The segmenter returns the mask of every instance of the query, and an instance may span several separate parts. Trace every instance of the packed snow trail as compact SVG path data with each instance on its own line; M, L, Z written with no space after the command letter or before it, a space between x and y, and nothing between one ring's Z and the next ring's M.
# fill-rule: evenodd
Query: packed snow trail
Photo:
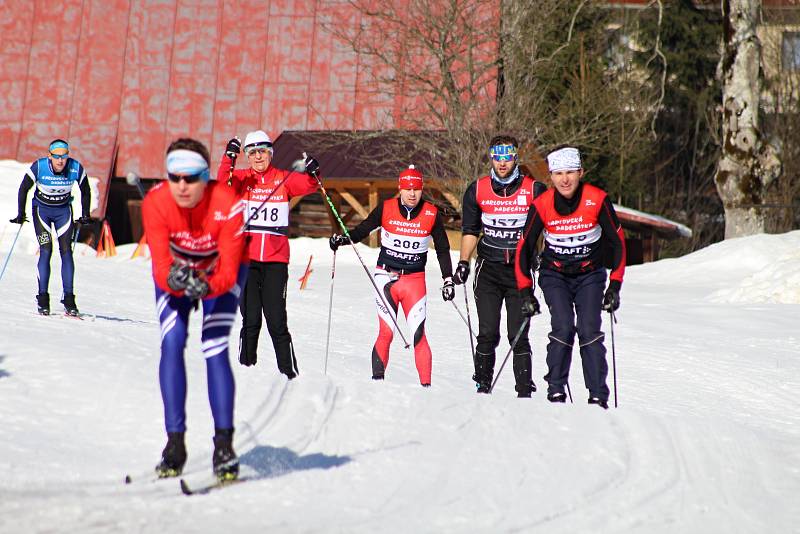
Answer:
M76 296L84 321L35 316L35 241L26 225L0 287L0 419L3 423L0 458L0 532L196 532L243 531L316 532L725 532L793 532L800 522L795 496L800 492L800 416L795 406L800 384L800 298L791 301L787 283L795 273L783 259L800 249L800 232L727 241L683 258L628 268L616 332L619 410L588 406L576 352L570 382L575 404L552 405L545 400L543 376L549 317L546 309L533 319L534 378L540 390L530 399L516 399L512 375L507 368L491 396L475 395L467 328L450 303L441 301L435 265L428 269L428 337L433 353L433 388L420 388L411 352L394 342L385 382L371 381L370 351L378 330L371 289L352 251L338 253L328 375L323 374L331 257L325 240L293 239L288 309L301 375L290 383L278 374L267 332L263 331L258 365L247 369L236 362L238 323L231 340L231 358L236 380L235 444L247 482L186 499L176 479L153 481L153 470L165 441L158 378L159 340L149 262L130 258L133 246L120 246L116 258L98 259L82 244L76 250ZM211 473L212 431L197 317L193 315L187 349L187 482L206 480ZM11 209L18 181L0 180L0 212ZM58 309L58 256L54 254L51 290L54 312ZM312 253L314 258L308 289L300 292L297 281ZM4 259L13 234L6 230L0 242L0 260ZM763 285L763 272L769 272L782 301ZM368 265L375 261L375 250L359 249ZM502 357L509 345L504 338L497 350Z

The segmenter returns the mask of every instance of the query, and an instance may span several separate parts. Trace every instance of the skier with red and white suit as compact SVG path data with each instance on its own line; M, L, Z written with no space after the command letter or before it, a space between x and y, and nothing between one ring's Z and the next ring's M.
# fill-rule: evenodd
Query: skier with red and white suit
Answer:
M243 145L250 167L246 169L235 169L235 159L242 147L238 137L229 141L217 174L218 182L228 182L240 196L245 207L244 218L247 223L245 228L247 253L250 264L247 282L240 303L243 324L240 334L239 362L247 367L257 364L257 350L263 315L273 343L279 371L291 380L299 373L293 345L287 322L286 300L290 251L288 235L290 203L291 198L309 194L317 191L318 183L311 174L318 172L319 164L314 158L305 159L305 173L276 168L271 165L273 150L272 141L265 132L258 130L247 134Z
M412 165L399 175L399 197L386 200L371 212L368 217L349 233L354 245L380 226L381 244L377 266L373 276L375 282L391 309L387 309L382 300L376 295L376 303L379 320L379 333L372 352L372 379L382 381L389 359L389 350L395 329L393 320L401 305L413 335L415 362L421 385L427 387L431 385L432 352L425 336L426 300L425 268L429 243L433 241L443 280L442 297L447 302L455 297L449 244L441 216L437 208L429 202L422 200L423 174ZM345 235L335 235L330 238L330 246L335 252L340 246L351 243Z

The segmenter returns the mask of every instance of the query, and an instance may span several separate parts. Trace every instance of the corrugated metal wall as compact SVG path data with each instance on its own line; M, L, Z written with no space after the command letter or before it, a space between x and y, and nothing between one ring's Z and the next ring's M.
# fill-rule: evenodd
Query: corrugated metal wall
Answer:
M183 135L194 136L210 146L215 165L229 137L262 127L274 137L284 130L375 128L385 126L393 102L365 99L366 86L358 78L356 56L324 29L324 24L357 25L360 17L347 3L338 1L124 0L2 0L0 9L0 157L28 161L45 155L48 141L60 136L70 141L74 155L84 163L90 175L102 177L110 173L116 139L119 149L115 175L135 171L147 178L163 174L163 153L170 140Z

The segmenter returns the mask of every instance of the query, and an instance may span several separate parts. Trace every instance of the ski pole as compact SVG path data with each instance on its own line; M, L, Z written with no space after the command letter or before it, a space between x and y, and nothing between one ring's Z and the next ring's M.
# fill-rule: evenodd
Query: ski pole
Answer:
M573 399L571 394L571 390L568 382L567 381L566 386L567 391L570 401L571 405L573 403Z
M231 158L232 160L231 167L229 171L229 176L227 182L227 186L232 186L232 182L234 169L236 161L236 158Z
M327 375L327 366L329 350L331 326L332 314L332 307L334 287L335 268L336 256L336 251L333 251L333 257L330 288L329 304L329 308L327 330L326 346L324 366L324 374Z
M393 308L389 306L374 280L372 275L364 262L353 241L347 228L333 204L316 172L310 174L315 178L326 201L334 216L342 229L344 234L350 242L352 248L365 271L372 285L391 319L404 344L404 348L409 348L410 344L400 328L395 317L392 313ZM307 160L307 155L304 151L303 156Z
M467 325L470 332L471 336L476 337L477 337L471 329L468 319L464 316L463 312L457 306L454 301L450 301L453 306L461 318L463 322ZM471 342L472 344L472 339Z
M610 315L611 319L610 326L612 345L612 361L613 377L614 399L614 405L616 409L618 406L617 383L616 371L615 350L614 328L613 326L616 321L616 318L613 310L609 310Z
M467 320L467 325L471 335L472 334L471 319L467 291L467 286L465 280L464 287L464 295L465 305ZM475 357L476 359L475 351L474 340L470 336L470 343L473 360L473 363L475 363Z
M506 364L508 359L516 345L521 337L523 332L529 323L530 321L530 317L526 317L513 340L509 349L490 387L489 392L491 394L495 385L496 384L503 369Z
M233 173L237 159L237 155L235 155L229 159L231 159L231 166L229 170L229 174L228 178L227 183L228 186L232 186ZM238 136L235 136L235 139L239 140Z
M3 266L2 270L0 270L0 281L5 273L6 268L9 263L12 254L16 243L19 236L21 232L24 221L22 225L21 223L17 232L11 246Z
M71 250L74 251L76 245L79 237L81 224L80 223L76 221L75 223L75 227L73 235L72 245Z
M126 176L126 181L129 185L137 187L136 188L143 200L145 196L145 192L139 176L134 172L129 172Z

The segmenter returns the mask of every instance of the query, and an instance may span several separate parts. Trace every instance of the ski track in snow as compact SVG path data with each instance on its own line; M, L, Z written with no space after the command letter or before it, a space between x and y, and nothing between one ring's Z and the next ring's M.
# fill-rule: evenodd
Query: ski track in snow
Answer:
M540 390L530 399L516 399L509 362L492 396L475 395L466 327L450 304L440 301L436 260L428 268L428 336L434 355L433 388L420 388L411 351L394 342L385 382L370 381L370 353L377 327L370 286L353 253L346 250L337 255L332 332L327 376L323 374L331 257L324 240L293 239L287 311L302 375L290 382L278 374L269 336L262 331L257 366L246 368L236 362L238 322L231 337L231 359L237 386L235 446L246 482L203 495L183 497L176 479L154 480L153 470L165 440L158 379L159 337L148 261L129 259L133 246L119 246L117 258L99 259L81 244L76 251L76 294L83 321L35 315L35 243L27 224L0 285L0 417L4 425L0 447L0 532L195 532L244 531L293 532L799 532L800 418L795 406L800 384L800 302L779 302L761 274L768 270L784 299L788 272L770 263L771 257L789 257L800 244L800 232L723 242L683 258L630 268L622 292L622 305L615 331L619 409L587 406L578 353L574 354L570 384L575 404L553 405L545 401L545 354L549 324L547 310L533 320L534 378ZM188 379L186 480L192 487L210 478L213 427L205 386L205 365L199 352L199 315L192 315L186 357ZM12 210L18 179L0 181L1 207ZM53 254L50 305L59 313L59 257ZM296 289L309 255L315 255L308 290ZM0 224L0 261L4 261L14 233ZM375 264L375 250L360 248L367 265ZM498 366L509 345L504 337L498 349ZM463 311L463 287L458 287L456 302ZM604 323L611 367L608 321Z

